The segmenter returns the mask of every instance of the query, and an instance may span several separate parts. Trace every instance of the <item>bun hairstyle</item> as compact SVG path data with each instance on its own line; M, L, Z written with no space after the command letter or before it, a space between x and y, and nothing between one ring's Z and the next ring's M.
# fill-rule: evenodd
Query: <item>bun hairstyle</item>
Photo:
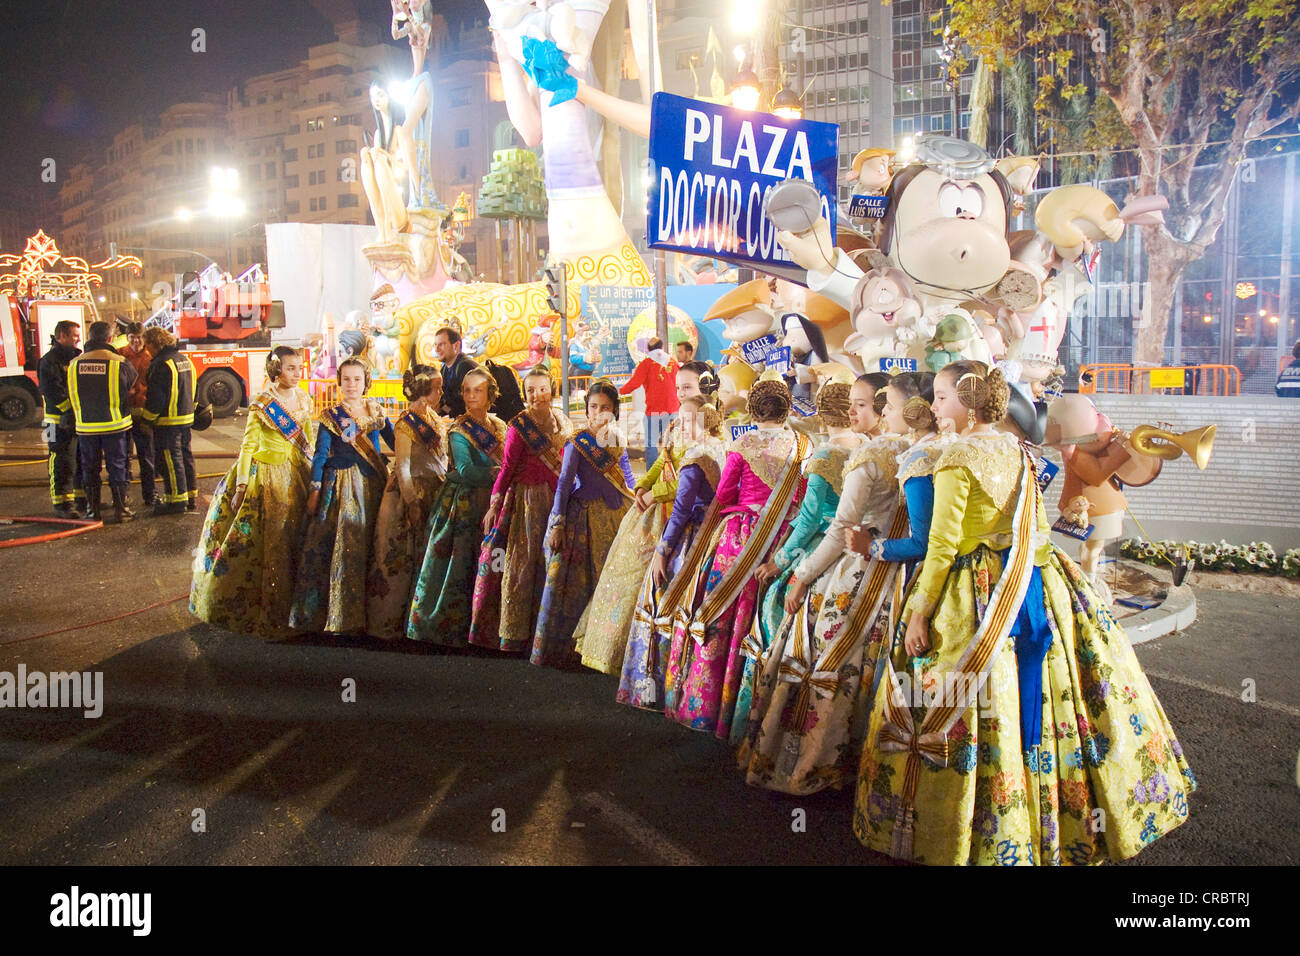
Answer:
M500 394L500 388L495 378L487 369L476 366L466 372L461 381L462 389L465 383L471 376L475 375L480 376L486 380L489 410L496 401Z
M410 403L424 397L432 393L435 382L440 382L442 377L440 370L428 365L416 364L404 371L402 382L402 392Z
M890 383L890 387L895 389L905 398L902 415L903 419L909 428L921 432L936 431L938 423L930 407L933 397L933 375L929 373L904 372L894 377Z
M620 404L620 396L616 387L609 380L601 378L595 381L588 388L584 401L584 410L589 406L591 398L596 395L603 395L611 401L613 406L613 416L615 420L619 420Z
M788 387L784 381L759 379L751 388L748 396L747 409L752 420L769 422L782 421L788 416L791 407L792 397Z
M714 404L706 396L690 396L682 400L681 404L693 406L697 411L697 423L711 435L717 437L721 434L722 419L721 415Z
M868 385L873 395L873 409L877 417L881 415L887 402L887 397L885 390L891 381L891 376L883 372L870 372L859 376L856 382Z
M716 372L706 361L692 360L682 365L679 370L691 372L697 375L699 379L699 387L702 393L716 404L716 396L720 383Z
M850 426L849 410L851 386L840 382L831 382L822 386L817 395L816 404L818 415L823 423L829 427L846 428Z
M1010 397L1009 385L1001 369L995 368L990 372L984 363L972 360L959 360L944 367L941 371L953 379L957 397L962 405L974 411L980 421L991 424L1001 421L1006 415Z
M336 377L337 383L341 386L343 368L354 366L361 368L364 373L364 386L367 392L372 383L372 375L369 365L363 360L355 356L352 356L339 363L336 373Z
M268 354L265 365L266 377L273 381L278 380L281 373L283 359L292 356L300 356L300 350L287 346L282 345L276 347Z

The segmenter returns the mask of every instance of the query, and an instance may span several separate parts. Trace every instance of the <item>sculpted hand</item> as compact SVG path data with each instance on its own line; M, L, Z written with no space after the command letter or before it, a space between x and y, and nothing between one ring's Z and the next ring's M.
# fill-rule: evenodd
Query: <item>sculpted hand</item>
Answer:
M308 516L314 516L318 513L320 498L320 489L315 489L310 492L306 507Z
M833 271L836 252L829 223L824 218L820 218L811 230L798 234L783 230L777 232L775 237L780 245L788 251L792 259L800 266L812 272L829 273Z
M635 491L635 505L639 513L643 513L647 511L653 503L651 495L648 489L643 488Z
M755 575L760 585L764 584L778 576L781 570L775 561L770 561L759 566L756 570Z
M233 514L238 512L246 496L247 485L240 483L237 487L231 501L231 508Z

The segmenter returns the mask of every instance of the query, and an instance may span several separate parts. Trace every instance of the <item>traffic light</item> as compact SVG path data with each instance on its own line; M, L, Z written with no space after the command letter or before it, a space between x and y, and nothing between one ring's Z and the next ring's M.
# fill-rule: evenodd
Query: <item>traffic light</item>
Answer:
M564 317L567 312L567 306L565 276L565 270L563 262L556 262L545 266L544 274L547 290L547 306L559 316Z

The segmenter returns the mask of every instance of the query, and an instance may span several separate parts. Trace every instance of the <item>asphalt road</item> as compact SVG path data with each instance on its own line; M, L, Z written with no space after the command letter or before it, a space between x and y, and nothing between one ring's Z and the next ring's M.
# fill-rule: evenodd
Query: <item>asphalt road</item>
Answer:
M88 720L75 710L0 710L0 864L421 863L752 863L887 864L859 848L850 831L851 793L792 798L748 788L721 742L614 703L615 679L588 672L559 672L498 655L318 639L271 646L197 623L187 612L185 596L200 517L149 518L55 542L0 550L0 670L102 670L104 715ZM1200 782L1188 823L1144 852L1133 865L1296 864L1300 859L1296 770L1300 733L1300 600L1199 590L1200 618L1192 629L1137 648ZM46 513L44 489L0 487L0 514ZM233 446L243 424L236 418L203 435L197 451ZM40 466L0 468L2 478L41 477ZM222 472L230 460L200 460L200 472ZM355 703L343 700L347 679L355 680ZM1243 681L1253 681L1254 702L1243 701Z

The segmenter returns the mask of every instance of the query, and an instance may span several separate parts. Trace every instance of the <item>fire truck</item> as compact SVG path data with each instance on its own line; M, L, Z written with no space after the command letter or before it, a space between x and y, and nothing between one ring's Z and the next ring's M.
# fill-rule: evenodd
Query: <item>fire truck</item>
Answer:
M43 416L43 402L38 389L37 368L42 355L48 348L55 325L62 320L76 321L81 327L84 341L86 328L95 318L86 302L76 300L18 298L0 292L0 430L11 430L39 424Z
M265 386L265 360L271 346L272 330L285 328L284 303L270 298L269 285L259 263L237 277L230 277L213 264L201 272L189 272L179 277L175 294L147 319L144 325L165 327L180 340L197 373L196 401L212 405L214 417L229 417Z

